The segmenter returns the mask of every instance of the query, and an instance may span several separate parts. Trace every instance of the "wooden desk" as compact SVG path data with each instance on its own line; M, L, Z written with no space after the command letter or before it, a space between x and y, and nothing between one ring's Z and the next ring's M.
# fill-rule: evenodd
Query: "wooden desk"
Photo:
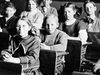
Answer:
M91 72L79 72L75 71L71 74L74 75L96 75L98 74L94 74Z
M9 48L8 47L9 35L6 33L4 33L0 32L0 52L1 54L1 50Z
M43 73L43 75L55 75L55 74L57 70L58 64L59 66L58 61L60 64L60 59L63 58L61 57L67 54L66 52L62 52L56 51L58 52L54 51L42 50L40 52L40 68ZM17 64L9 63L1 61L0 62L0 75L20 75L21 71L21 65ZM1 46L1 50L7 48L8 44L9 37L8 39L8 37L9 35L4 34L6 33L0 33L3 35L0 35L1 36L3 37L0 37L0 42L5 42L4 41L6 42L2 45L7 46L3 48L1 45L3 44L1 43L0 48ZM4 45L5 44L7 45Z
M40 69L43 74L44 75L56 75L57 68L59 64L58 63L58 58L60 61L59 57L61 56L63 56L69 53L56 51L45 50L41 50L40 53Z
M67 51L68 53L69 51L69 55L66 56L65 70L66 71L70 72L75 71L79 71L80 67L80 63L81 49L81 41L75 40L68 40Z
M0 75L21 75L21 65L19 64L17 64L5 62L1 60L0 61Z
M93 43L87 46L86 54L86 58L90 60L97 61L99 58L100 60L100 32L88 32L88 41Z

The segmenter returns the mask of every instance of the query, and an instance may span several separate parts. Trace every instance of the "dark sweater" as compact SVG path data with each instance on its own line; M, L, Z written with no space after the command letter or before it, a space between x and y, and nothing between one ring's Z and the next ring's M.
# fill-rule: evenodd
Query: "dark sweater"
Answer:
M7 33L13 36L13 34L14 36L17 32L16 28L18 19L16 16L12 16L7 22L5 18L5 17L0 18L0 26L5 34L6 33Z

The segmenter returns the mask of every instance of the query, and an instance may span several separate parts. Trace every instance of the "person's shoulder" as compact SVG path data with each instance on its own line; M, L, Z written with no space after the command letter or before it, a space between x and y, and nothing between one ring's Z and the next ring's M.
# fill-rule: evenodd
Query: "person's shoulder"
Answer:
M83 18L79 19L77 19L77 23L81 24L85 24L86 23L85 20L86 20L84 16Z
M63 38L64 38L64 39L69 37L68 34L65 33L65 32L58 29L57 28L58 36L58 37Z
M42 14L41 10L37 8L37 12L38 14Z
M81 18L80 21L86 23L88 23L88 18L89 20L88 16L85 16Z
M36 14L37 16L41 16L42 19L44 17L42 12L40 12L42 11L37 8L37 13Z
M30 36L32 40L36 41L37 42L41 42L41 41L39 36Z
M83 21L85 20L80 20L78 24L79 27L83 27L87 28L87 22Z
M36 36L30 35L29 34L26 38L22 39L20 43L21 43L25 46L29 47L33 47L32 48L37 45L40 45L40 39Z
M41 39L37 36L32 36L36 39L34 40L38 40Z
M58 34L62 36L63 35L67 35L64 31L57 29L56 29L58 33Z

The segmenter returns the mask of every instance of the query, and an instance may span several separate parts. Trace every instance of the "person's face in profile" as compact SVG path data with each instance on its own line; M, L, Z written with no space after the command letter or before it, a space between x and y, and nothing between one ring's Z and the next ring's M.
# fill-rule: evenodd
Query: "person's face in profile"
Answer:
M16 9L9 7L7 7L6 10L6 16L9 17L13 16L15 14L16 10Z
M36 2L32 1L34 0L29 0L28 9L31 11L35 9L36 9L37 5Z
M86 12L90 15L95 14L96 9L96 5L95 7L92 3L87 3L86 6Z
M57 21L56 22L55 18L48 18L46 21L46 28L47 32L51 34L55 31L58 26Z
M22 20L19 20L17 24L17 30L18 34L22 37L24 37L28 36L28 32L29 32L31 28L26 21Z
M75 9L74 11L72 7L66 7L64 10L64 14L66 19L70 20L70 19L74 18L74 16L76 13Z

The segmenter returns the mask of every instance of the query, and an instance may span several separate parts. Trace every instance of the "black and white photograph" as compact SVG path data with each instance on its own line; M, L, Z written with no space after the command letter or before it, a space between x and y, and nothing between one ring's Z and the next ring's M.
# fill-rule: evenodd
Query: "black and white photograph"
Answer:
M100 75L100 1L98 0L0 0L0 75Z

